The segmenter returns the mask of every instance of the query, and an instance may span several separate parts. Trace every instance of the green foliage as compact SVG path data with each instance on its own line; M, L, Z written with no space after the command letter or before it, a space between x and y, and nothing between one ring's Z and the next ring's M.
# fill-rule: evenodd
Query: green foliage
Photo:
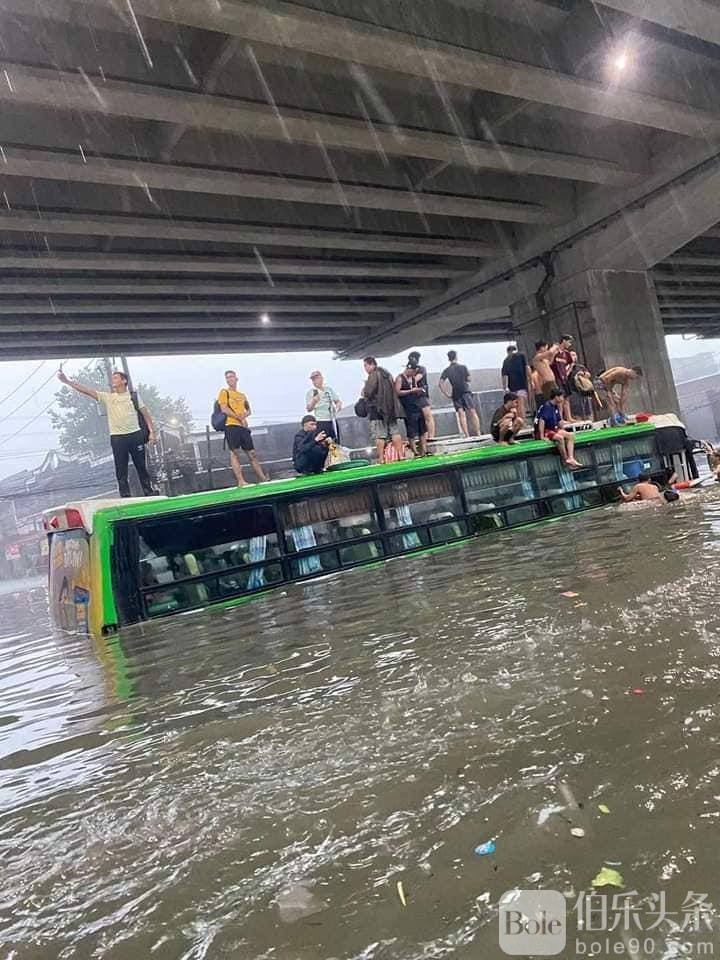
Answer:
M50 412L51 423L58 434L60 447L68 456L81 456L90 454L94 457L107 455L109 451L107 420L101 405L66 386L56 392L56 410ZM149 411L157 428L164 426L189 432L193 425L193 418L187 403L183 397L175 398L161 396L155 386L138 383L137 389L143 403ZM99 390L106 391L110 389L103 365L91 365L68 375L71 379Z

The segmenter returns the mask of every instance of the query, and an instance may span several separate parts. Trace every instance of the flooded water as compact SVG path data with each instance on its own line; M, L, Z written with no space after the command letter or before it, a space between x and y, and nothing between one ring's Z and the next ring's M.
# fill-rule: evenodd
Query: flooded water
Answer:
M630 902L649 911L653 895L665 894L665 911L677 917L691 890L719 903L720 745L718 736L720 493L716 488L669 507L611 508L477 541L423 558L405 559L279 592L229 612L195 614L132 630L101 644L51 634L42 586L0 596L0 957L189 960L226 957L271 960L417 960L421 958L498 958L497 901L507 889L543 887L565 892L570 909L604 864L622 873ZM676 933L660 922L643 957L685 956L702 942L720 954L714 907L697 930ZM496 853L478 857L473 850L490 839ZM562 957L578 956L574 929Z

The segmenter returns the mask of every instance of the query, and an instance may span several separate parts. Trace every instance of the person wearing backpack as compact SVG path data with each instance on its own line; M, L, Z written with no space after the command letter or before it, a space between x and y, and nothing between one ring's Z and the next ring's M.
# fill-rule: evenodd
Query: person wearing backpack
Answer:
M116 475L120 496L124 498L131 496L128 478L129 457L133 462L145 497L156 495L147 469L145 448L147 443L154 444L156 439L153 422L149 412L137 393L128 389L128 379L124 372L115 371L111 374L111 392L99 391L69 379L60 368L57 379L65 385L101 404L106 411Z
M388 371L378 365L376 358L367 356L363 361L367 379L363 388L361 399L365 401L370 430L370 439L375 442L379 463L385 462L386 456L386 443L392 448L392 459L403 459L404 449L402 437L399 426L399 420L404 418L404 411L397 396L394 379Z
M219 420L224 416L224 427L225 441L230 452L230 466L239 487L247 485L243 475L239 454L240 449L244 452L259 482L263 482L268 480L257 457L247 419L251 412L250 404L245 394L237 390L237 373L231 369L225 372L226 387L219 391L216 401L216 409L213 415L213 426L217 429Z

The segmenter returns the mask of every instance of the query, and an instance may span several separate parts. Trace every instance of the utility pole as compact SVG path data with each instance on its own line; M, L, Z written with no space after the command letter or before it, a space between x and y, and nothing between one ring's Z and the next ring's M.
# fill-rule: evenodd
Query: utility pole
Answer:
M132 380L130 374L128 363L126 356L122 355L120 358L122 369L127 379L128 385L128 389L132 391L133 389Z

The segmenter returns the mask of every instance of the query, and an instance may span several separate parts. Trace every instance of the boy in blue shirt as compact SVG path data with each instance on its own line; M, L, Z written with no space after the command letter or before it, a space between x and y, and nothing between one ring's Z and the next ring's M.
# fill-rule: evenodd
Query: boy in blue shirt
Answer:
M537 411L534 423L535 438L540 440L544 439L555 443L562 461L565 466L571 469L577 469L583 467L574 457L574 434L564 429L566 423L562 418L561 409L565 399L564 391L555 387L550 393L550 398L541 405Z

